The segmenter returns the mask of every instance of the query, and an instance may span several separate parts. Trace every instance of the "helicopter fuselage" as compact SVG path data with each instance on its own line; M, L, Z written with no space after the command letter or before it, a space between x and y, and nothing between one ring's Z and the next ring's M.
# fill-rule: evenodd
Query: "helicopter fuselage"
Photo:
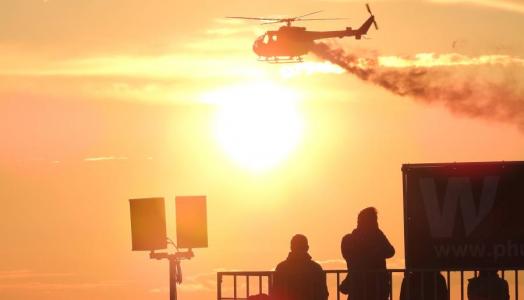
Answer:
M375 21L372 15L360 28L354 30L348 27L344 30L336 31L307 31L305 27L288 26L283 26L275 31L268 31L263 35L257 38L253 45L253 50L259 57L272 58L286 57L288 58L299 57L308 53L312 48L315 40L330 38L340 38L353 36L357 39L366 34L370 26Z
M305 27L282 26L278 31L268 31L263 35L256 39L253 45L253 50L259 57L276 57L285 56L294 57L306 54L311 48L313 41L309 36L309 34Z

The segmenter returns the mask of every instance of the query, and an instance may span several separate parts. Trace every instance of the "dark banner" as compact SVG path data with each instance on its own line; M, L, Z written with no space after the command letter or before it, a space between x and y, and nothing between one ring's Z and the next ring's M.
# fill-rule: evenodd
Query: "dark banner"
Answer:
M464 269L487 268L524 268L524 162L495 162L489 163L414 164L403 165L405 251L406 268L457 268Z

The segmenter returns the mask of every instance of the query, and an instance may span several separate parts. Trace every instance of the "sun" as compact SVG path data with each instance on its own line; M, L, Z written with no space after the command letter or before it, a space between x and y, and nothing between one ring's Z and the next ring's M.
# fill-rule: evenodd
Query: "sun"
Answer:
M265 171L275 167L289 156L300 142L302 138L304 125L303 118L298 107L298 95L296 91L272 82L265 81L248 83L224 88L206 95L206 100L218 104L213 127L216 140L224 151L228 154L231 159L241 166L255 172Z

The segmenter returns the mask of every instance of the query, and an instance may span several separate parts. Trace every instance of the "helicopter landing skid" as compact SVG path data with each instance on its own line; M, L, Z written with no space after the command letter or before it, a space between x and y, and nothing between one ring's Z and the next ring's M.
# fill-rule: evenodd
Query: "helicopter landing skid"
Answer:
M303 58L299 56L297 57L285 57L287 58L281 57L275 57L269 58L267 57L263 58L259 58L258 61L265 62L273 64L293 63L301 63L303 62Z

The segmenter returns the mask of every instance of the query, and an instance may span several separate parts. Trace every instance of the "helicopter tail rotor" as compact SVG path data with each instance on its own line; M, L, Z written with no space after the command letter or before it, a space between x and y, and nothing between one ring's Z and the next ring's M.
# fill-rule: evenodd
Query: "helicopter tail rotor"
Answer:
M373 15L368 2L367 4L366 2L366 6L368 13L369 11L369 14Z
M369 4L367 3L366 2L366 7L368 12L373 18L373 23L374 27L378 30L379 29L377 24L374 18L374 16L372 12Z

